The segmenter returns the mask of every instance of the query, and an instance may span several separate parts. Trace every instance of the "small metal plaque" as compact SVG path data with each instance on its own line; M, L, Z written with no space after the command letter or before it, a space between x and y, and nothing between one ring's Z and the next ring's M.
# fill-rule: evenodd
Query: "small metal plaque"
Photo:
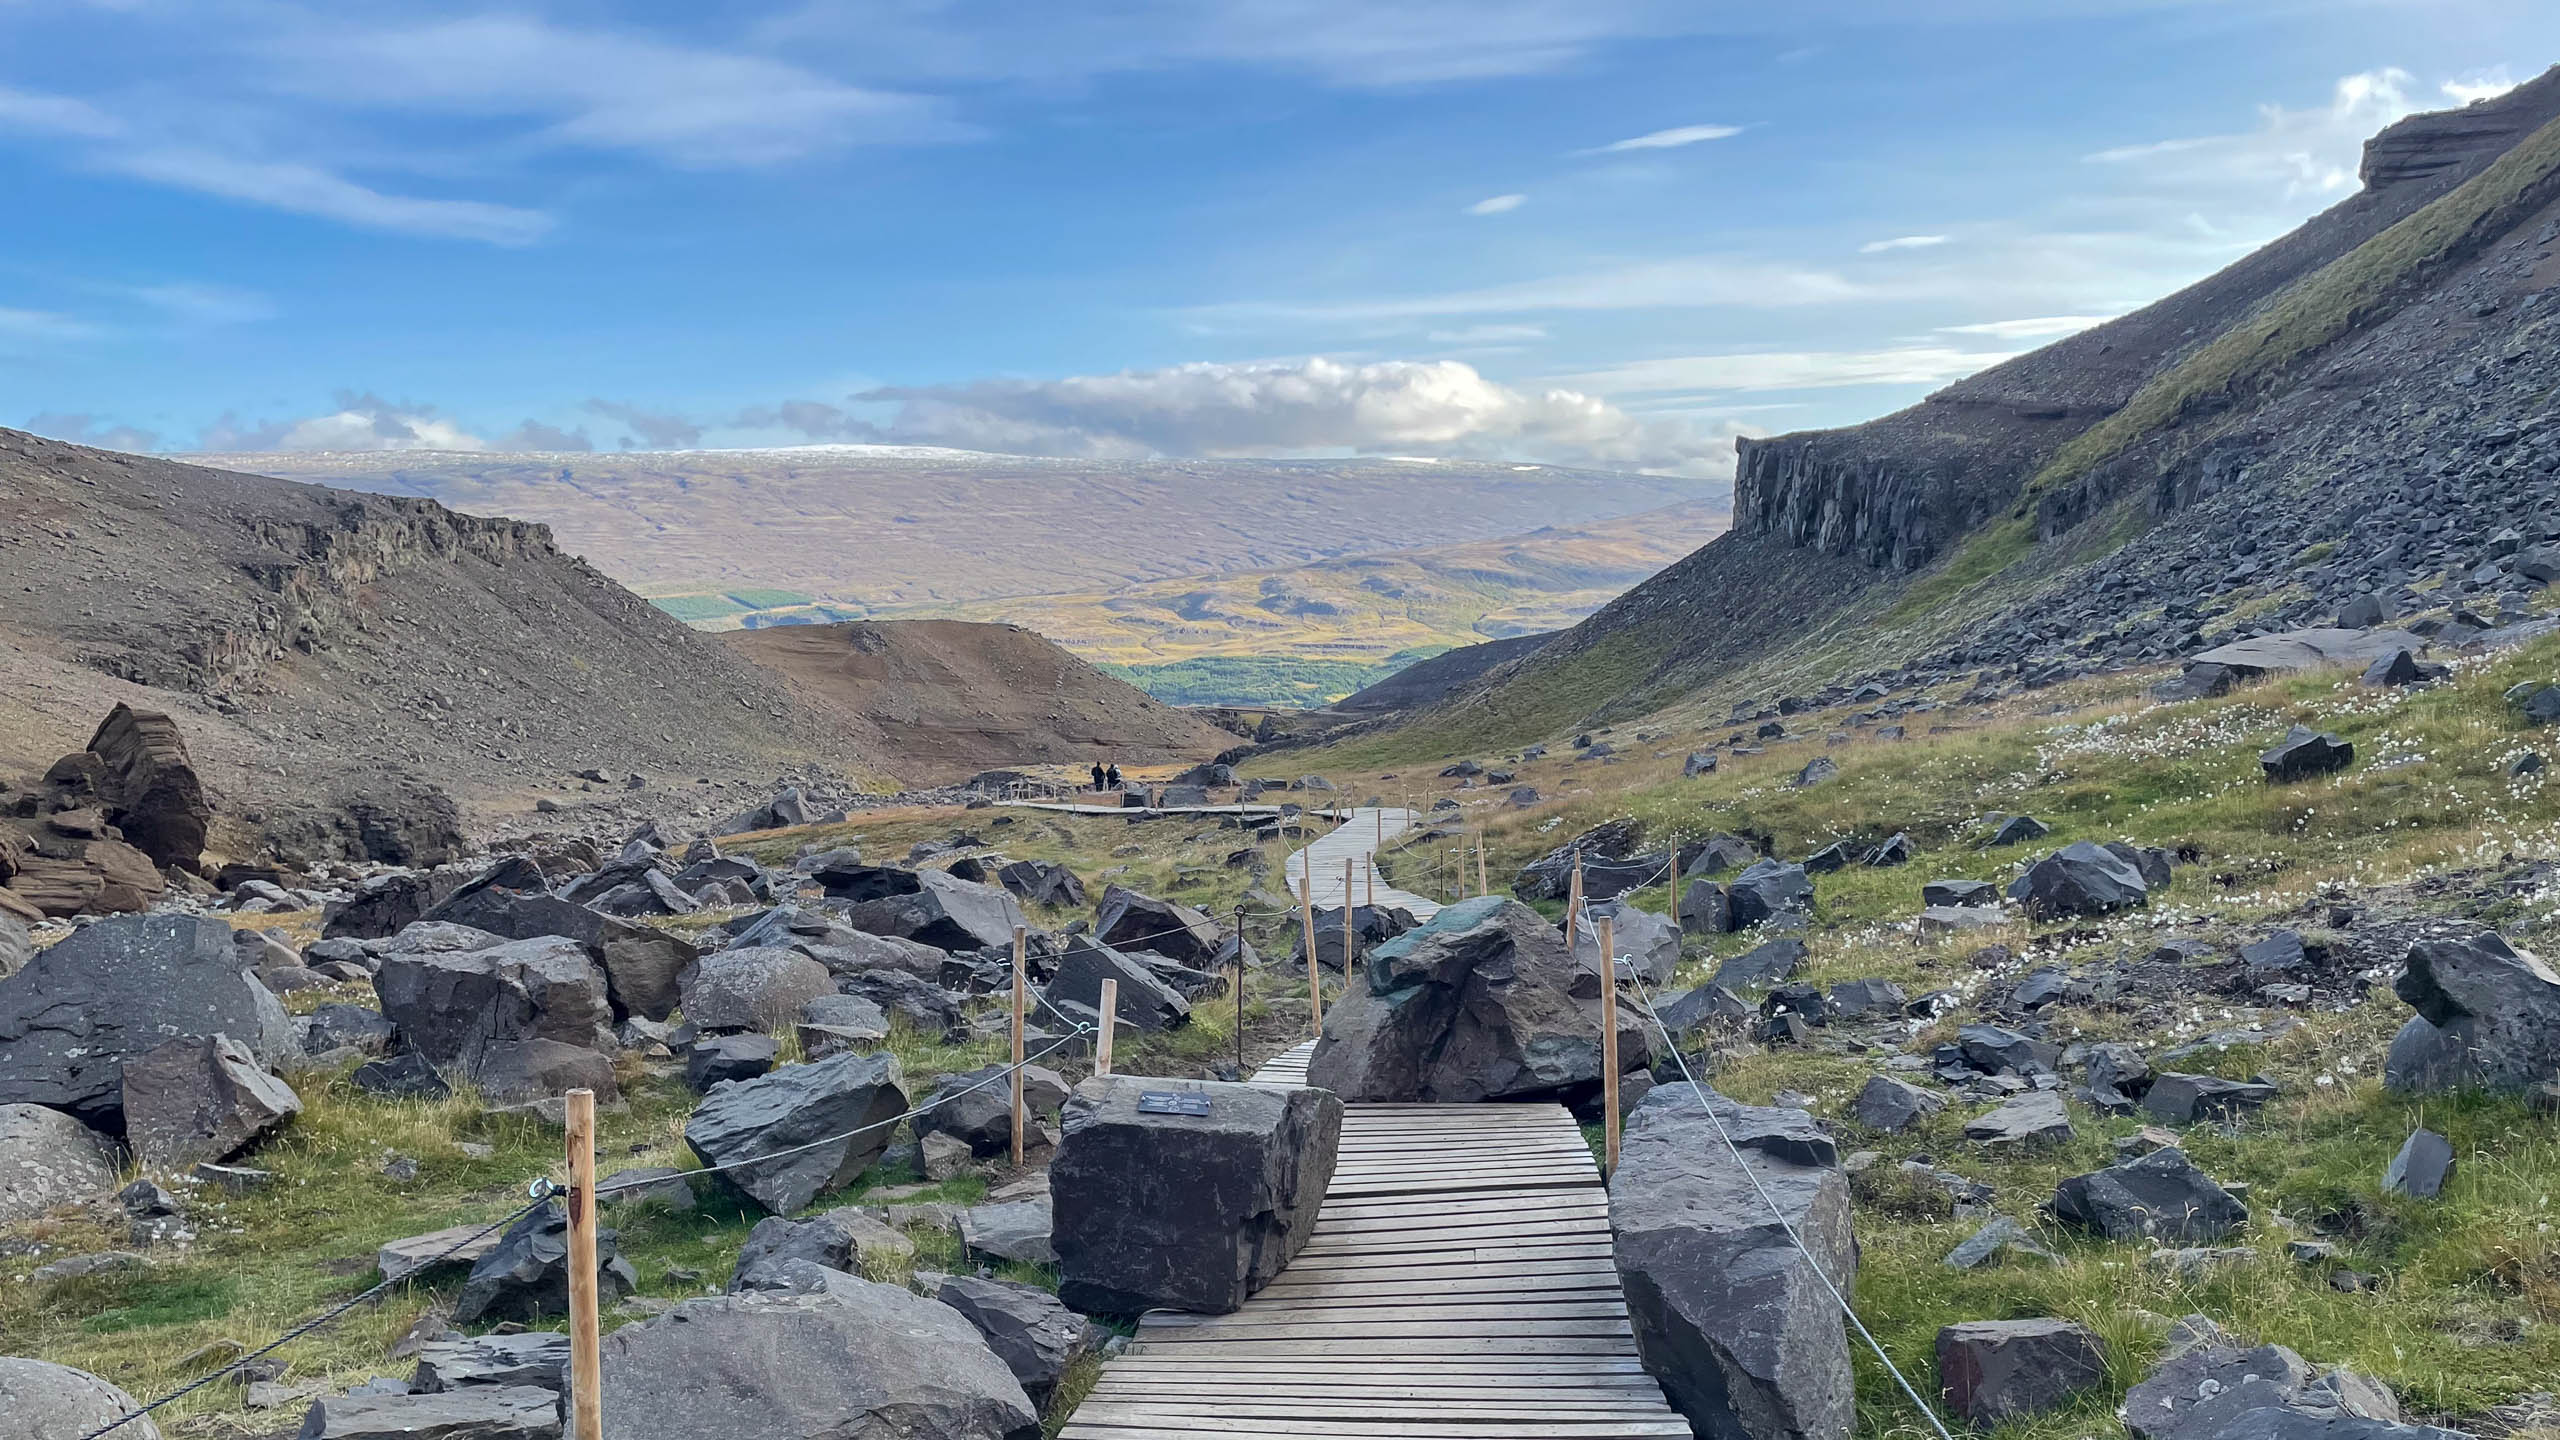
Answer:
M1210 1097L1204 1094L1176 1092L1141 1092L1137 1108L1142 1113L1171 1114L1206 1118L1210 1113Z

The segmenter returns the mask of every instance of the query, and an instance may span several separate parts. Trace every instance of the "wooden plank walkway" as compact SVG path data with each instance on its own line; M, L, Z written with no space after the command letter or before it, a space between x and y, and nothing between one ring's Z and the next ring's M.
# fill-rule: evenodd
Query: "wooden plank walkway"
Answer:
M1180 1435L1232 1440L1357 1437L1367 1440L1630 1440L1691 1434L1638 1361L1613 1261L1605 1193L1582 1134L1559 1105L1361 1105L1348 1107L1337 1170L1309 1244L1283 1274L1231 1316L1151 1314L1065 1427L1060 1440L1171 1440ZM1257 1071L1255 1083L1303 1084L1311 1041Z
M1289 857L1284 871L1291 895L1305 902L1308 856L1312 856L1313 901L1318 908L1337 909L1343 904L1346 861L1350 862L1351 895L1357 904L1375 903L1405 910L1424 921L1438 914L1440 902L1392 887L1376 876L1372 857L1377 847L1427 823L1420 814L1407 808L1392 807L1354 807L1345 822Z

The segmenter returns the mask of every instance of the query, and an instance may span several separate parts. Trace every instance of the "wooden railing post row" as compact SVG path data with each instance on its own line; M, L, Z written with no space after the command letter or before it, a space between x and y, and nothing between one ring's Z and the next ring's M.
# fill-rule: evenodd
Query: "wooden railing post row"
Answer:
M1311 1034L1322 1036L1322 1002L1319 965L1316 952L1312 860L1312 844L1301 852L1301 889L1302 941L1306 957L1311 1009Z
M1604 1109L1604 1173L1613 1174L1618 1162L1621 1131L1619 1058L1617 1011L1617 979L1613 917L1603 914L1598 922L1602 985L1601 1054Z
M1013 936L1013 984L1012 988L1010 1104L1011 1112L1011 1159L1017 1170L1024 1164L1026 1145L1026 1106L1024 1069L1026 1058L1025 1028L1027 1001L1027 926L1016 925Z
M565 1138L569 1186L565 1199L568 1222L567 1251L568 1287L571 1317L572 1440L601 1440L600 1335L595 1138L595 1098L592 1089L574 1089L565 1094Z
M1106 978L1101 982L1100 1005L1100 1028L1096 1043L1096 1060L1093 1074L1105 1077L1111 1073L1116 1032L1116 1020L1118 983L1116 978Z

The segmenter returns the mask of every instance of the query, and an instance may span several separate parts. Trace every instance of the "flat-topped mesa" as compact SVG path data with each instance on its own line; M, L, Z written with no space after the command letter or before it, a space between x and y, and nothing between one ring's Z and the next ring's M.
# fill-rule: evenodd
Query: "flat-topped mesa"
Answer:
M2279 240L2160 301L1959 380L1912 407L1855 427L1739 440L1732 527L1736 536L1769 536L1895 571L1916 570L1941 557L1966 533L2010 508L2058 448L2127 404L2146 383L2232 327L2267 300L2463 184L2560 113L2560 67L2504 95L2458 110L2411 116L2379 134L2366 146L2362 188ZM2149 502L2155 513L2178 508L2226 478L2217 472L2157 474L2158 464L2140 461L2038 500L2037 531L2046 538L2070 528L2131 485L2156 486Z

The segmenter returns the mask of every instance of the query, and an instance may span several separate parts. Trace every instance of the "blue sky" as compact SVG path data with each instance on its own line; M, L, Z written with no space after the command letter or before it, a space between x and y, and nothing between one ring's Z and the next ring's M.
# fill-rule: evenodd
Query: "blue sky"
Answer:
M2491 92L2560 60L2560 7L2543 0L1807 0L1755 5L1607 0L1308 0L449 6L346 0L322 6L204 0L0 1L0 422L136 449L537 448L892 442L1073 454L1484 454L1721 475L1735 434L1851 422L2208 272L2352 190L2358 142L2393 117Z

